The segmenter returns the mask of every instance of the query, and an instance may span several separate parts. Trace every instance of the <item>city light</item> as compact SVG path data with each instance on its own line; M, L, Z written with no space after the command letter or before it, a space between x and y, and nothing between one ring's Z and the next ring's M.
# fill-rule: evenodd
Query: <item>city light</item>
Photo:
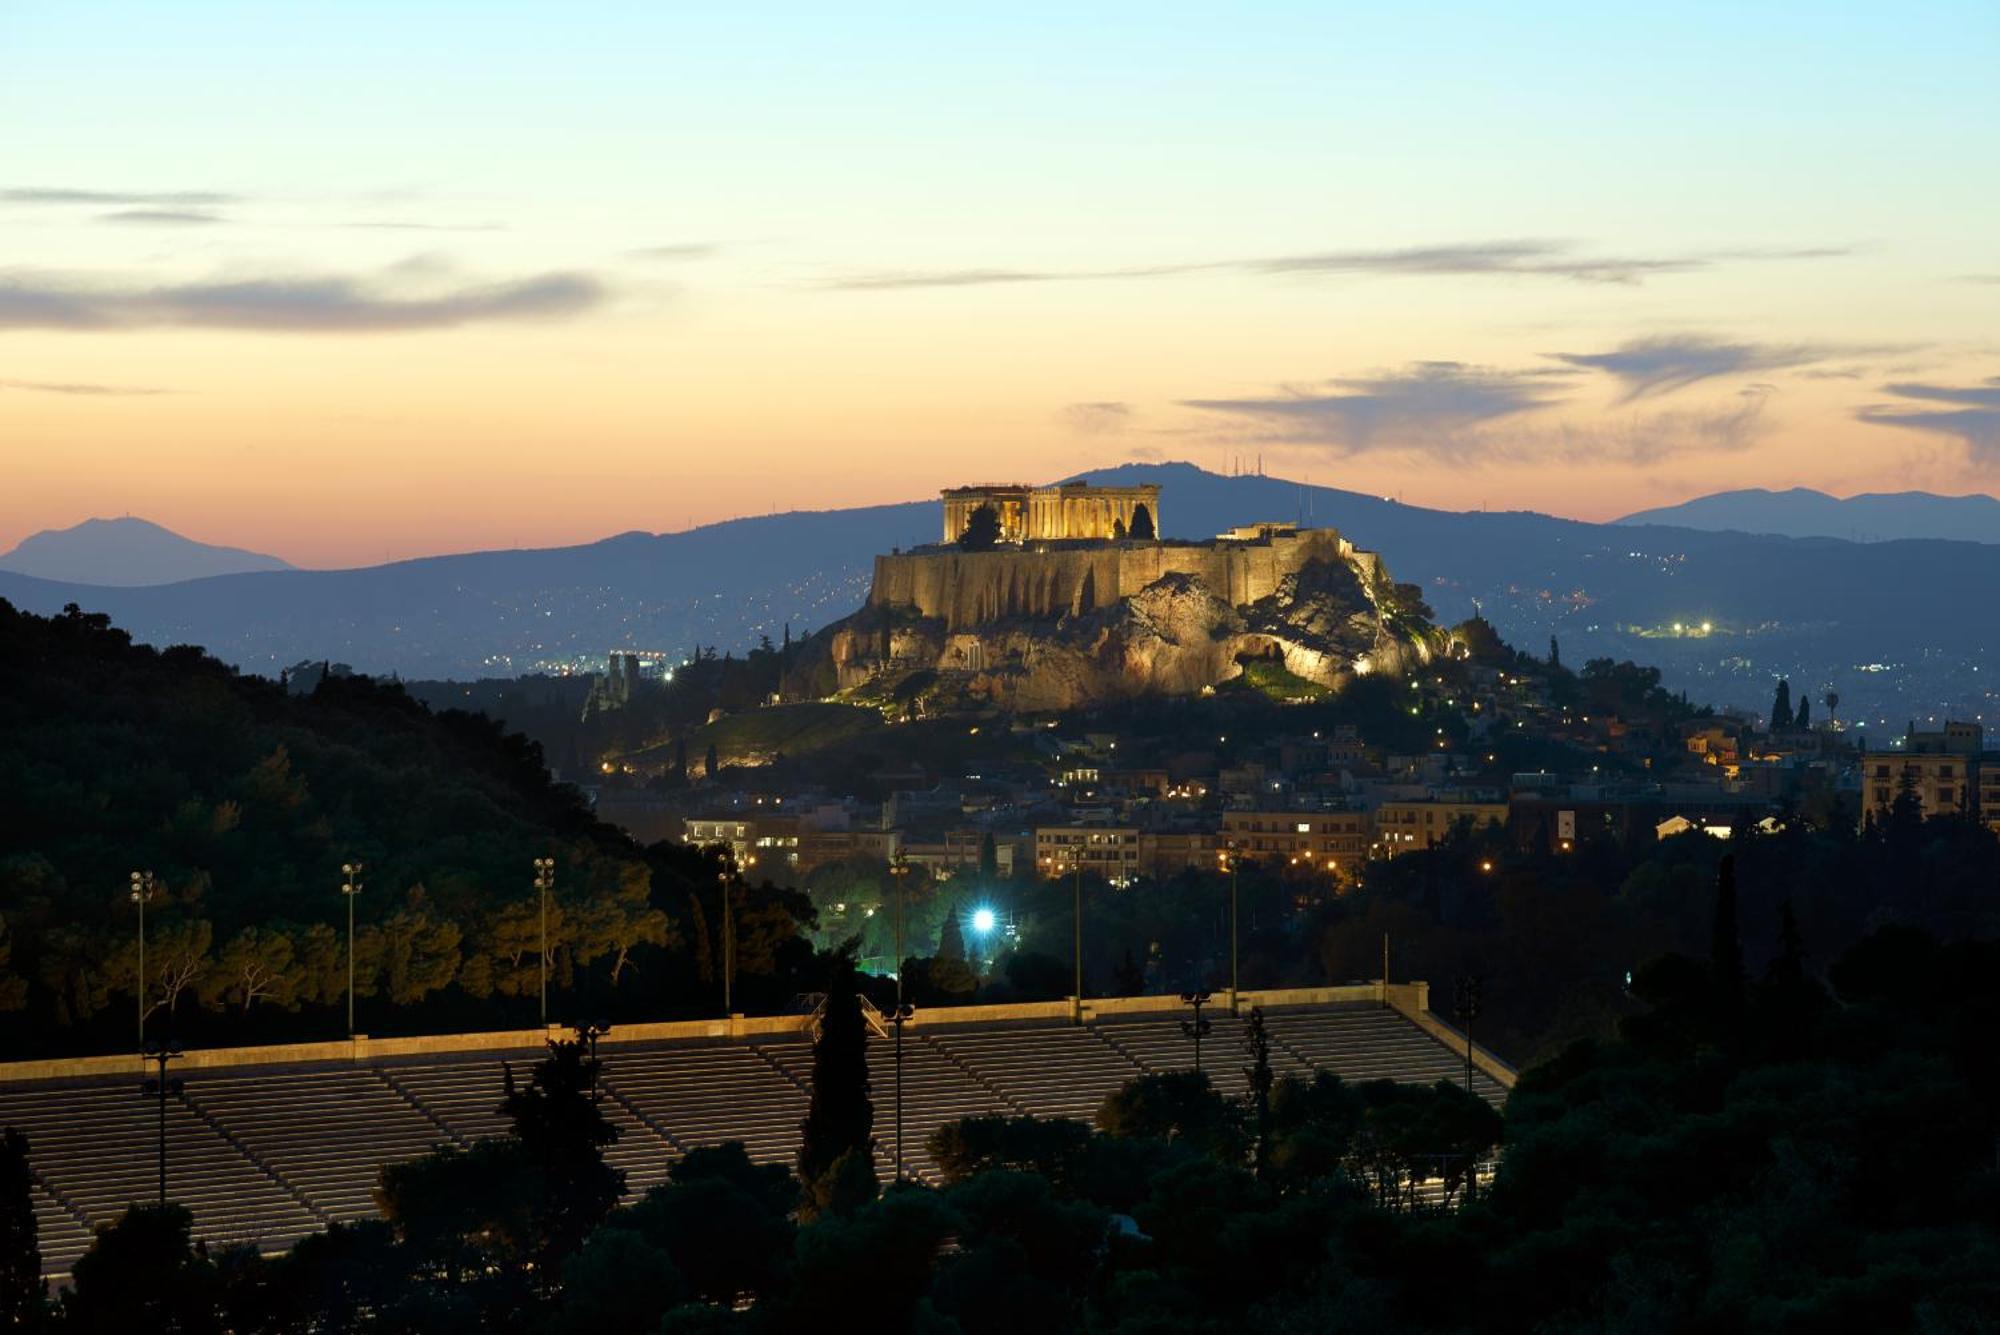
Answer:
M987 907L981 907L974 910L971 917L971 924L974 931L981 935L991 934L996 925L996 915L992 909Z

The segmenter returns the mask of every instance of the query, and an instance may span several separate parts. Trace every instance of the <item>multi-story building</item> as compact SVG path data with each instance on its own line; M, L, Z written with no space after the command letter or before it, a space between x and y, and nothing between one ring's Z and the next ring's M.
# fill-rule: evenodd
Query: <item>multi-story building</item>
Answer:
M1168 878L1188 869L1213 870L1218 866L1218 838L1212 831L1187 829L1143 830L1139 843L1139 865L1145 875L1158 879Z
M1349 871L1367 856L1372 831L1367 813L1359 811L1269 811L1249 810L1224 812L1221 836L1223 847L1256 859L1279 858Z
M725 815L686 818L684 822L684 842L697 846L727 845L738 864L746 869L756 865L772 876L795 870L799 867L800 829L796 818L758 815Z
M1098 825L1039 826L1035 831L1036 874L1046 877L1060 877L1081 868L1102 876L1113 884L1122 886L1130 883L1140 875L1140 831L1134 827Z
M1925 817L1960 814L1972 809L1982 796L1979 772L1984 729L1977 723L1946 722L1940 730L1920 732L1913 729L1906 733L1901 748L1893 752L1870 752L1861 758L1864 801L1881 815L1891 807L1906 787L1912 790Z
M1386 857L1432 847L1463 821L1475 828L1506 824L1510 808L1505 802L1487 801L1425 799L1383 802L1375 812L1376 842Z

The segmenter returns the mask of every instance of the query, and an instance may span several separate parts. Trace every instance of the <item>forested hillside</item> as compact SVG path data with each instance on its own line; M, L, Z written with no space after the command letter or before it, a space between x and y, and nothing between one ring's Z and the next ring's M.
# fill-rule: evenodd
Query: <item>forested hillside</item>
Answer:
M345 1034L347 924L341 865L364 865L355 911L357 1026L365 1032L535 1023L543 910L533 884L534 858L556 859L548 912L550 1016L712 1013L720 1008L717 868L700 853L669 844L645 850L594 818L576 791L552 783L536 745L477 714L425 709L395 684L331 676L303 697L237 672L190 647L154 650L75 608L47 620L0 603L0 1036L11 1053L126 1047L137 1041L139 940L131 873L151 871L157 888L146 906L144 1003L149 1035L212 1043ZM788 975L811 950L793 934L803 902L774 892L745 891L736 911L740 999L778 1005L795 990Z

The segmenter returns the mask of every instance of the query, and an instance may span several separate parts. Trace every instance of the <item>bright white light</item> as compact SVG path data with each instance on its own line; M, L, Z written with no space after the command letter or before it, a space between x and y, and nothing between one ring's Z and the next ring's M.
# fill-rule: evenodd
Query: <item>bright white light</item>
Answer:
M982 934L990 933L996 925L996 918L992 909L983 907L975 910L972 915L972 926L975 932Z

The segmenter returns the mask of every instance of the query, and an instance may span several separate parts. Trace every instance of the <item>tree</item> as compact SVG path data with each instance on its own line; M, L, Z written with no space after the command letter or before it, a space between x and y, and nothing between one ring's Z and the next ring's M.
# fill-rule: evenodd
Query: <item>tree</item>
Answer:
M998 879L998 861L997 846L993 833L989 830L983 834L980 846L978 872L982 881L989 884ZM0 963L4 963L4 956L0 956Z
M1823 697L1823 702L1826 708L1830 722L1837 723L1837 710L1840 699L1838 692L1829 690Z
M865 1167L872 1179L873 1113L866 1056L867 1028L863 1016L857 975L851 954L841 950L832 957L828 986L814 1043L810 1100L798 1153L798 1174L806 1194L805 1215L811 1217L845 1204L858 1187L859 1169Z
M550 1040L547 1057L537 1065L526 1088L516 1087L509 1069L501 1111L509 1116L525 1162L538 1176L534 1197L533 1252L546 1286L554 1284L563 1263L616 1205L624 1190L625 1173L606 1164L602 1150L618 1140L619 1130L605 1118L594 1096L599 1064L588 1056L583 1041Z
M968 961L962 929L957 911L948 907L941 928L938 950L925 973L927 990L937 995L946 1005L969 997L978 989L978 976Z
M1717 870L1711 944L1710 968L1717 1010L1718 1036L1728 1039L1734 1036L1733 1029L1742 1014L1745 982L1743 956L1739 929L1734 855L1726 855L1721 860Z
M1791 691L1788 679L1781 679L1776 686L1770 718L1770 731L1775 732L1785 731L1792 725L1794 714L1791 699Z
M992 549L1000 539L1002 530L998 511L989 503L981 503L968 516L966 526L958 540L959 547L965 551L983 551Z
M1551 669L1559 669L1561 664L1558 640L1553 634L1549 642L1549 651L1548 664Z
M598 1335L653 1335L666 1311L687 1296L687 1283L670 1258L639 1233L620 1228L605 1227L592 1232L565 1270L560 1329Z
M1801 692L1798 699L1794 725L1799 731L1807 731L1810 727L1810 697L1808 693Z
M66 1329L98 1335L130 1335L134 1332L172 1332L176 1335L209 1335L222 1329L216 1306L217 1286L213 1265L191 1245L192 1215L184 1206L170 1204L134 1206L114 1223L98 1227L93 1245L73 1266L73 1286L64 1304Z
M1097 1129L1112 1137L1180 1141L1226 1162L1239 1162L1241 1155L1241 1111L1215 1090L1206 1072L1182 1070L1138 1076L1105 1098L1094 1116Z
M708 780L713 781L719 777L720 769L720 763L718 750L715 742L710 742L706 749L704 759L704 775Z
M1251 1063L1244 1071L1248 1089L1254 1150L1253 1167L1260 1180L1265 1174L1270 1150L1271 1098L1274 1083L1274 1074L1270 1058L1270 1040L1262 1006L1252 1006L1243 1042Z
M4 916L0 916L0 1011L13 1011L23 1009L27 1003L28 993L28 980L9 970L12 948L12 942Z
M242 930L223 948L201 986L203 1004L214 1007L227 1001L247 1014L257 1001L266 1001L285 1009L296 1009L303 975L297 963L295 942L283 929L252 926Z
M0 1330L25 1330L39 1323L44 1306L41 1261L26 1137L11 1125L0 1132Z
M1142 503L1134 507L1129 533L1131 539L1138 541L1156 541L1157 537L1155 520L1148 506Z

